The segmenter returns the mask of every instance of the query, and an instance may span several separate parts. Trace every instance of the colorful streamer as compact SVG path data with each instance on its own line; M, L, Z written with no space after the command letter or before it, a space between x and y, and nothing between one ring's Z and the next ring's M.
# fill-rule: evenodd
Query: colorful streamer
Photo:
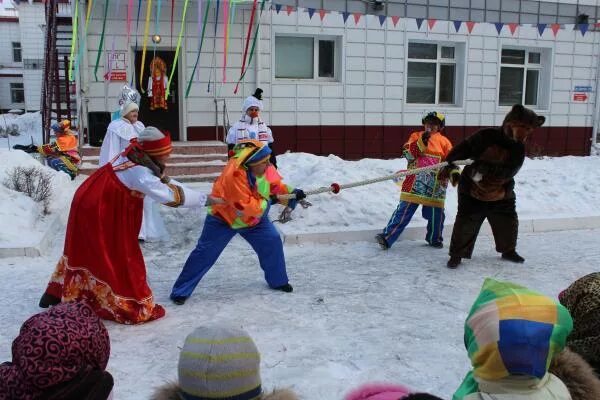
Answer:
M177 66L179 51L180 51L183 34L185 30L186 19L187 11L189 0L185 0L184 5L181 24L180 31L176 48L172 69L169 78L167 87L165 91L165 98L168 98L170 91L170 87L172 82L173 76Z
M80 44L76 61L75 62L75 75L77 75L79 70L79 66L81 62L86 45L87 40L83 40ZM84 27L84 32L83 37L87 39L87 33L89 21L91 13L93 6L93 0L89 0L86 15L86 19Z
M78 23L78 6L79 2L77 1L75 5L74 17L73 20L73 33L70 53L69 62L69 68L68 77L69 81L73 81L73 73L74 55L76 44L77 39Z
M193 80L194 72L196 71L199 61L205 34L208 17L210 8L210 4L211 0L207 0L205 9L204 18L202 25L202 31L200 37L199 50L198 48L197 57L193 69L190 79L187 86L185 97L187 98L190 92Z
M202 0L198 0L198 6L197 15L198 13L197 22L197 32L198 38L200 38L202 29ZM196 79L199 80L200 78L200 70L198 70ZM202 44L203 43L199 42L199 49L201 48ZM194 74L192 72L192 78Z
M156 15L155 20L154 35L158 35L160 32L160 17L162 5L162 0L157 0L156 7ZM153 39L153 55L155 58L156 54L157 44Z
M253 58L254 53L257 40L260 27L262 14L265 6L266 0L261 0L261 7L255 32L253 40L251 47L248 61L248 65L250 65ZM248 70L248 68L246 68L244 72L240 77L238 81L238 84L243 80Z
M258 3L258 0L254 0L253 3L248 29L243 58L240 76L243 76L244 74L250 39L252 31L252 28L254 24L254 20ZM239 87L240 81L238 81L234 90L234 94L237 94Z
M145 62L147 47L147 41L149 33L149 29L151 12L152 0L147 0L147 4L145 24L143 40L142 55L141 63L139 80L140 86L140 92L143 93L145 92L143 82L143 78L145 66Z
M129 46L130 41L131 27L131 17L133 9L133 1L135 0L129 0L128 2L127 15L127 45Z
M108 11L108 7L110 2L110 0L105 0L105 5L104 9L103 22L100 41L99 48L97 53L96 62L95 66L94 71L95 80L98 81L97 73L99 66L101 56L104 42L105 32L106 23Z

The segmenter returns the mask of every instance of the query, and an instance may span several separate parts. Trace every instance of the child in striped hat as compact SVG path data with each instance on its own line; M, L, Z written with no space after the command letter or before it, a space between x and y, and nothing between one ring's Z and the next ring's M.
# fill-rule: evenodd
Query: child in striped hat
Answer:
M275 390L269 394L264 393L261 386L260 369L260 354L254 342L247 332L242 329L231 326L224 325L209 327L199 327L187 336L183 348L180 353L178 368L178 382L166 385L158 389L150 400L298 400L297 396L290 390Z

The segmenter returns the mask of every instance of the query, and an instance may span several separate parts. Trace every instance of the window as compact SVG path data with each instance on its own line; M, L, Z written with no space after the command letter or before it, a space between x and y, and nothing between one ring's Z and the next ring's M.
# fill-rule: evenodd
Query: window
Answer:
M286 79L304 79L332 81L337 80L339 64L338 60L339 54L338 38L332 37L308 36L275 36L275 78Z
M499 106L511 106L515 104L522 104L530 106L540 106L541 79L543 75L542 58L543 60L542 50L530 50L503 48L501 55L501 64L499 94Z
M21 43L19 42L12 42L13 57L13 61L16 62L22 62L22 52Z
M23 83L10 83L11 102L14 103L24 103L25 98L24 97L24 88Z
M24 65L24 69L34 70L41 69L42 69L43 65L43 59L24 59L23 63Z
M462 63L457 61L457 54L463 52L461 44L448 44L413 42L409 42L408 49L406 102L418 104L458 104L458 94L460 87L458 76L459 68L462 73Z

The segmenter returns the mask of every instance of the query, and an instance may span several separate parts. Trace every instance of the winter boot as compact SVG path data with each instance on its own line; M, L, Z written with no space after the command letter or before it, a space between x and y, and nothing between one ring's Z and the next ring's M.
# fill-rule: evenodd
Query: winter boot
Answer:
M428 242L429 246L434 247L432 248L440 249L444 247L443 244L443 242Z
M518 254L515 250L513 250L508 252L502 253L502 258L508 261L510 261L516 263L522 263L526 260Z
M386 239L384 234L377 234L375 237L375 238L379 245L380 245L381 249L386 250L390 248L390 246Z
M182 305L186 303L187 297L181 296L174 296L170 298L174 303L178 305Z
M44 293L41 298L39 302L39 307L42 308L47 308L58 304L61 303L61 299L47 293Z
M288 283L287 284L273 288L275 290L282 291L288 293L292 292L293 291L293 287Z
M461 263L462 260L461 257L455 256L451 256L448 262L447 263L447 267L451 269L456 269Z

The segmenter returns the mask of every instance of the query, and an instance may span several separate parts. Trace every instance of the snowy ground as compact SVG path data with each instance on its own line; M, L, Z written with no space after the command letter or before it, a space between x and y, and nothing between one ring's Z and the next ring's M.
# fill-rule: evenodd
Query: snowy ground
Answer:
M108 368L116 380L115 399L136 400L148 399L153 387L176 378L177 358L185 336L196 326L224 322L238 324L250 332L262 353L262 374L264 387L291 387L307 400L336 400L357 384L371 380L399 382L449 399L469 367L462 341L464 319L485 277L491 276L524 284L553 296L578 277L596 270L600 260L598 241L600 230L521 235L519 249L528 260L521 266L499 260L488 237L480 237L473 259L454 272L445 267L446 251L433 249L421 242L401 241L389 251L383 253L374 243L298 246L285 246L288 269L294 293L286 294L269 290L263 280L254 253L243 240L235 239L184 306L176 306L167 300L170 289L198 236L202 217L193 210L167 210L164 214L173 237L172 242L147 244L144 249L150 283L159 302L166 306L167 316L161 320L139 326L124 326L108 322L112 351ZM0 281L4 282L0 302L0 361L10 360L10 344L24 320L38 311L37 302L61 250L61 233L57 232L53 254L37 259L16 258L0 260Z
M7 149L16 144L31 144L32 140L37 145L42 144L42 122L41 115L38 111L34 113L26 113L22 115L6 114L0 114L0 128L5 128L12 125L16 125L20 134L17 136L0 137L0 149Z

